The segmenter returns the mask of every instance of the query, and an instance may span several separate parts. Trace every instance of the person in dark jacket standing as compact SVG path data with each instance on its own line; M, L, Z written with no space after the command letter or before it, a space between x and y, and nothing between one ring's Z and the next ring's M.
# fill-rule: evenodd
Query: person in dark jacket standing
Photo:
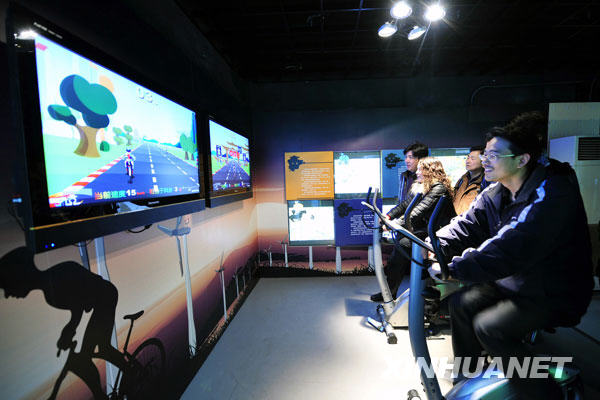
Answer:
M438 201L443 196L452 197L452 189L450 181L445 172L442 163L437 159L427 156L419 161L416 174L417 178L411 189L407 198L401 203L388 212L386 217L390 219L400 219L400 224L421 238L426 238L429 220ZM404 276L409 271L410 261L405 255L395 249L393 254L384 270L391 293L394 297ZM447 224L456 215L452 206L449 202L438 218L438 228ZM405 220L404 215L412 200L419 192L423 195L422 199L414 206ZM410 254L411 242L406 238L402 238L398 244L405 249L405 254Z
M470 148L470 151L465 163L467 171L456 183L454 189L454 207L457 215L464 213L469 207L479 192L480 194L483 177L483 171L480 156L484 149L484 146L475 146Z
M410 197L412 200L411 189L413 184L417 178L416 173L418 165L420 159L427 157L429 153L429 149L425 144L418 142L414 142L414 143L405 148L403 152L405 156L406 171L402 172L399 176L399 188L398 192L397 205L399 205ZM404 257L395 250L394 250L386 266L386 270L389 269L388 265L394 265L401 261L398 259ZM373 294L370 298L372 301L379 302L384 301L381 292ZM395 286L397 291L400 281L389 287L393 288ZM392 294L395 298L396 291L392 291Z
M429 154L429 150L427 146L419 142L415 142L404 149L405 161L407 170L400 174L399 179L399 189L398 193L397 204L401 204L408 196L412 185L416 178L416 171L418 166L419 160L428 156Z
M522 341L529 332L548 327L577 325L590 303L593 285L590 237L584 207L575 173L568 164L552 160L544 160L544 165L537 162L542 152L547 122L541 113L527 113L518 116L505 127L488 132L485 151L482 155L485 178L492 183L478 196L470 209L437 232L452 277L462 281L475 283L453 294L449 300L452 329L452 340L455 357L463 357L460 371L466 371L464 357L471 357L471 370L484 349L490 356L501 357L504 368L512 356L520 362L531 353ZM511 384L520 385L525 391L522 398L550 398L541 392L553 384L539 379L513 379ZM434 276L439 269L433 266L429 271Z

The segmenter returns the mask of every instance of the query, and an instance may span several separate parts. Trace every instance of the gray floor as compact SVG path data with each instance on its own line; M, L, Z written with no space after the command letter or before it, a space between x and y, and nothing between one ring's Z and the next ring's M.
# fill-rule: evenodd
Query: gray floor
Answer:
M336 278L265 278L261 279L181 398L186 399L271 399L275 400L296 399L360 399L391 398L404 399L409 389L421 389L418 373L404 367L413 362L407 330L397 330L398 344L389 346L382 334L365 325L366 315L374 316L374 304L367 299L377 289L374 277L340 277ZM586 390L586 399L600 399L600 367L597 362L600 358L600 347L571 329L564 329L553 335L543 335L539 345L541 354L552 348L552 355L575 355L576 363L582 367ZM452 358L450 337L444 336L442 340L428 341L431 355ZM599 314L595 312L593 317L587 316L585 324L593 328L598 326ZM442 393L450 389L450 384L440 379ZM598 309L600 299L595 299L594 310Z

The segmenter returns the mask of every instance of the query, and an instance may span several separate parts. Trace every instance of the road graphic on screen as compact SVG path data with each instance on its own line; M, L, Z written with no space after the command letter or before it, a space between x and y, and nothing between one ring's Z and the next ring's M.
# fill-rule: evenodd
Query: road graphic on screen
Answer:
M217 190L223 188L249 186L250 180L250 176L240 165L238 161L234 160L231 160L213 175L213 189Z
M126 153L107 169L102 169L93 173L56 195L50 197L51 205L63 202L73 203L65 205L76 205L87 200L134 200L159 194L164 195L173 195L198 192L197 167L172 154L163 146L153 143L144 143L131 152L134 167L132 177L128 175L125 163Z

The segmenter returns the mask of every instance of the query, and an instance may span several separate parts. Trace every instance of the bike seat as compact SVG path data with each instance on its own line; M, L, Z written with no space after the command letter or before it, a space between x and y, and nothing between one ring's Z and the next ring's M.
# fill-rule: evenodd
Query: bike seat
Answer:
M122 318L124 319L128 319L132 321L134 321L136 320L143 315L144 311L145 310L142 310L138 312L133 314L126 315Z

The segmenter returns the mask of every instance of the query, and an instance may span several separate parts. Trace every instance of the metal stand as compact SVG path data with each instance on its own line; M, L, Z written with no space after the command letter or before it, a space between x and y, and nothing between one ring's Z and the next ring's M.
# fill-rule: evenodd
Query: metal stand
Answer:
M78 242L77 245L82 262L83 266L89 271L91 271L88 252L87 245L85 241L81 241L83 242Z
M313 268L313 261L312 246L309 246L309 269L312 270Z
M283 240L282 244L284 252L284 257L285 267L288 268L288 258L287 247L287 243L284 241Z
M196 355L197 343L193 311L192 291L188 255L187 236L190 232L191 228L187 226L181 226L182 217L178 216L176 222L176 227L172 230L160 225L157 226L161 231L169 236L173 236L176 238L178 251L180 270L181 274L184 276L186 291L188 326L188 338L190 354L192 357ZM183 237L183 251L181 247L180 237Z
M104 242L104 237L94 239L96 255L97 272L104 280L110 281L110 278L106 263L105 249ZM118 368L106 360L106 386L107 394L111 393L115 386L118 372ZM113 328L111 338L111 342L112 346L118 349L117 337L115 324L113 322ZM85 254L87 258L87 248L85 248ZM88 270L89 268L89 259L88 261ZM80 248L80 255L81 253L81 246Z
M374 268L373 247L374 246L368 246L368 268L369 270L373 270Z
M220 280L222 285L223 304L224 314L224 320L226 323L227 319L227 308L226 297L225 284L224 273L224 269L221 265L221 268L214 271L219 273Z
M342 272L342 266L341 253L341 249L338 245L336 248L336 273L339 274Z

